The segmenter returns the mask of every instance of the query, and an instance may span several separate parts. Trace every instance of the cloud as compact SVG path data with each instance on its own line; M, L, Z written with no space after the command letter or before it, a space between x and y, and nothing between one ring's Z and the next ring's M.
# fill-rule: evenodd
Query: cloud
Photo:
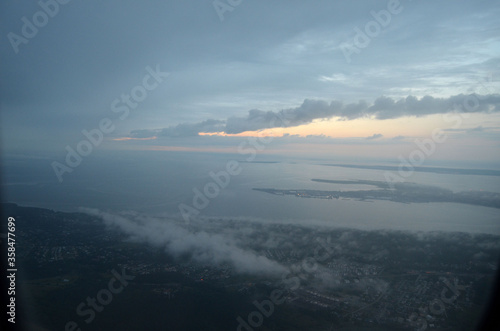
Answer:
M481 132L485 131L485 128L482 126L477 126L477 127L469 129L468 132Z
M378 139L383 137L383 135L381 134L372 134L374 135L364 138L367 140L373 140Z
M323 82L344 82L348 80L348 78L346 75L342 74L334 74L330 76L325 76L323 75L319 77L319 80Z
M237 272L254 274L277 275L283 274L287 269L278 263L258 254L250 249L243 249L241 240L234 232L228 233L211 233L208 225L203 229L188 229L183 225L171 220L154 218L142 216L132 212L119 215L103 212L96 209L80 208L83 212L100 218L108 226L116 227L135 241L148 243L155 246L164 248L167 252L176 257L187 257L196 262L214 265L219 265L223 263L230 263ZM243 232L248 235L248 228Z
M322 134L318 135L307 135L306 138L320 138L318 139L329 138L326 135Z
M475 133L488 133L492 132L494 133L498 132L500 128L495 126L489 127L485 127L481 125L478 126L470 128L457 128L459 129L451 128L443 129L443 131L458 133L468 133L466 134Z
M434 114L446 113L454 111L465 112L500 112L500 94L478 95L474 94L470 95L459 94L448 98L435 98L431 96L425 96L419 99L413 96L409 96L398 100L383 96L378 98L370 105L362 99L356 103L344 104L335 100L328 103L327 101L306 99L299 107L285 109L278 111L265 111L257 109L249 110L247 116L241 117L234 116L223 120L210 119L194 124L184 123L158 130L136 130L131 132L131 136L135 138L143 138L155 136L174 137L196 136L202 133L224 132L228 134L236 134L248 131L253 131L281 127L293 127L310 123L315 120L324 120L336 117L340 120L352 120L361 118L390 119L411 116L419 117Z
M176 137L197 136L201 132L211 133L225 131L225 121L219 120L209 119L202 122L192 124L190 123L182 123L178 125L158 130L135 130L131 132L131 136L135 138L146 138L154 136L172 137Z
M263 111L255 109L249 111L247 117L232 117L228 118L225 133L239 133L247 131L253 131L270 128L279 127L292 127L310 123L316 119L326 119L338 115L342 105L339 101L332 101L330 104L322 100L314 100L306 99L299 107L282 110L278 112L267 111Z

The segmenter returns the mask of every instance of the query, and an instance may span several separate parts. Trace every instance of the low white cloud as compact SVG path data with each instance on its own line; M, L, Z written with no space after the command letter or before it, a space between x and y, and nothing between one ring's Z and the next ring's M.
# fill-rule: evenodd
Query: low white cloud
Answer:
M148 243L155 246L164 248L169 253L176 257L188 257L199 263L219 265L223 263L230 263L237 272L267 275L279 275L285 272L286 268L278 263L263 256L248 248L243 248L240 240L232 232L230 235L210 233L208 229L198 229L187 228L185 225L172 220L147 217L132 213L120 214L113 214L94 209L82 208L83 212L101 218L106 225L117 228L129 236L135 241Z

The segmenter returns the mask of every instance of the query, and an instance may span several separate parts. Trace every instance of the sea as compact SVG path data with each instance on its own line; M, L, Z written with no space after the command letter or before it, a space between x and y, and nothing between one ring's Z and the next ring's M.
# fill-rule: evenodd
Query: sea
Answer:
M70 172L63 175L63 181L59 182L51 165L54 160L48 157L10 156L3 157L2 201L16 203L23 206L39 207L68 212L77 212L83 207L118 213L131 211L156 217L173 218L182 218L179 207L183 205L194 208L200 218L236 219L335 228L351 228L365 230L431 231L500 234L500 209L456 203L404 203L388 201L361 201L354 199L306 199L289 195L281 196L253 190L255 188L335 190L363 190L375 187L360 184L352 185L315 182L310 179L386 181L387 170L369 169L370 163L363 162L364 168L349 167L342 162L325 159L305 159L266 155L258 158L253 162L247 162L242 155L217 153L146 151L96 151ZM484 191L500 193L500 176L424 172L414 171L404 181L444 188L457 192L464 191ZM216 176L224 180L217 184ZM205 196L200 200L200 193Z

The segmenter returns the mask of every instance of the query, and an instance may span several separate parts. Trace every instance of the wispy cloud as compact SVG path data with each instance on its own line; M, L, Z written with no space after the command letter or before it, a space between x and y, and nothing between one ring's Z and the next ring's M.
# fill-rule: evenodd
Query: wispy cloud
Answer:
M383 137L383 135L381 134L372 134L374 135L364 138L367 140L373 140L378 139Z
M284 266L263 256L248 248L243 248L241 240L232 233L228 235L217 233L211 233L208 229L195 228L189 228L172 220L148 217L134 213L114 214L101 211L96 209L82 208L83 212L100 218L108 226L116 227L136 241L148 243L155 246L164 248L168 253L180 258L188 256L193 260L200 263L213 264L230 263L238 272L256 274L279 275L287 270Z

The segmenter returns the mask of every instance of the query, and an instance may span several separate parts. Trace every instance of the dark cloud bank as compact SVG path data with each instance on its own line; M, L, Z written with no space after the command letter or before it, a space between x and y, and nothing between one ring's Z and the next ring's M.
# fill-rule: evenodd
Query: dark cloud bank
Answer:
M435 98L431 96L425 96L419 99L412 96L397 100L387 97L380 97L371 105L361 99L358 103L343 104L339 101L328 102L321 100L312 100L306 99L299 107L286 109L279 111L264 111L256 109L249 110L247 117L230 117L225 120L210 119L196 123L184 123L157 130L135 130L131 132L131 136L137 138L143 138L156 136L161 137L177 137L196 136L202 132L206 133L223 132L230 134L236 134L244 132L280 127L292 127L307 124L318 119L328 119L336 117L340 120L352 120L360 118L371 117L382 120L411 116L419 117L434 114L446 113L454 111L459 112L473 113L486 112L491 113L500 111L500 94L478 95L468 95L461 94L447 98Z

